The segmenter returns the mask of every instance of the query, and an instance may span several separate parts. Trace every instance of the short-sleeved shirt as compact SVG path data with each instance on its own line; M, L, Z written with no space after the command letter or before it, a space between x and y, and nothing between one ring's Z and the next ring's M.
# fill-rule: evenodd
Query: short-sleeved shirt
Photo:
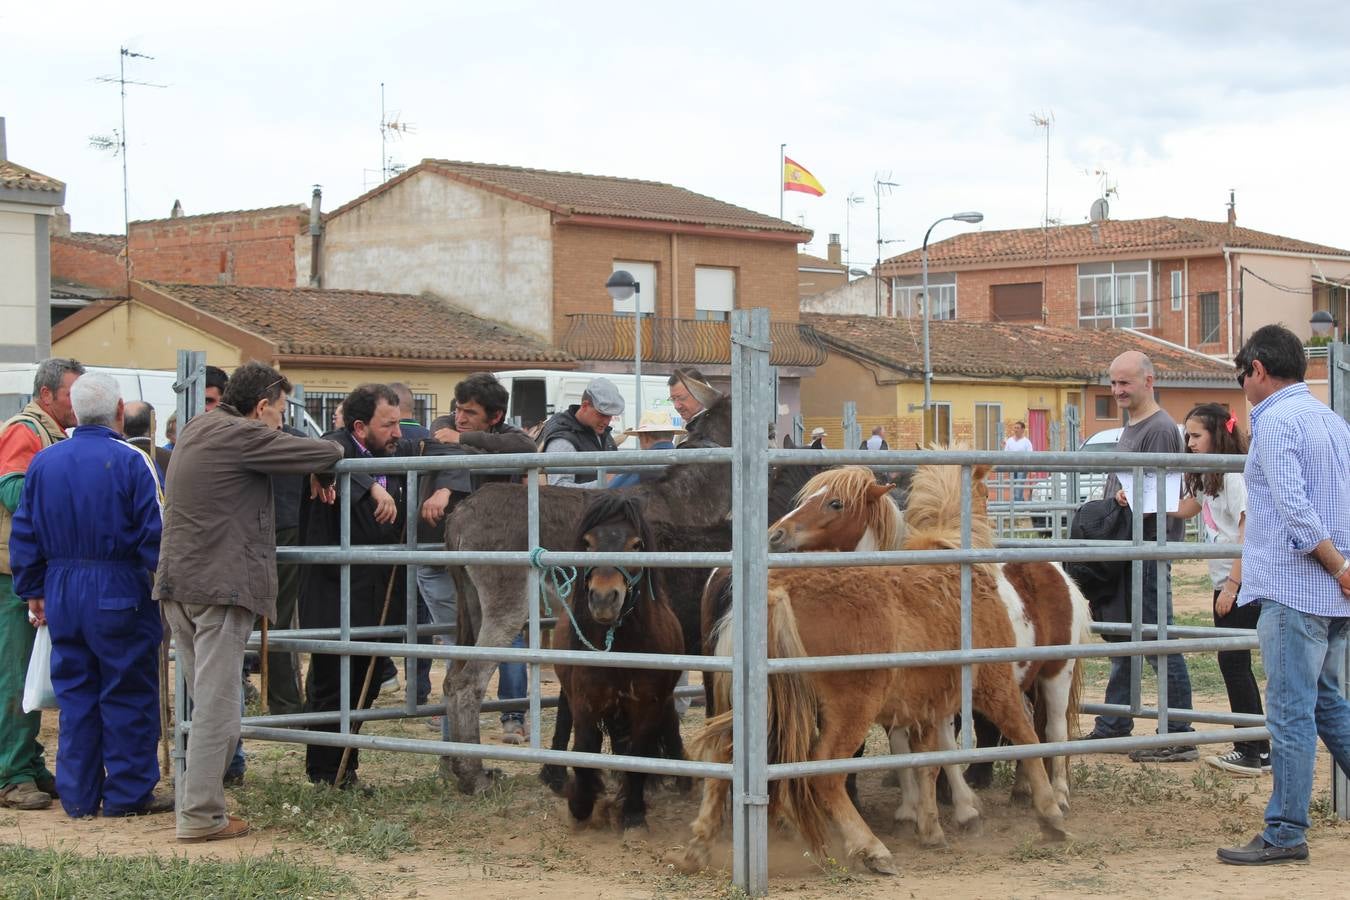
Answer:
M1163 453L1183 453L1180 433L1175 422L1165 410L1159 408L1155 413L1136 423L1132 422L1123 429L1120 439L1115 449L1120 452ZM1184 539L1185 523L1183 519L1173 518L1168 520L1167 537L1168 541L1180 541ZM1144 541L1156 540L1156 516L1151 514L1144 517ZM1107 480L1104 496L1108 498L1113 497L1122 488L1118 479L1113 473Z
M1206 540L1215 543L1240 543L1239 530L1247 502L1246 482L1240 472L1224 473L1223 483L1217 498L1203 494L1198 498L1201 504L1201 520ZM1234 559L1208 559L1208 567L1214 588L1218 589L1231 574Z

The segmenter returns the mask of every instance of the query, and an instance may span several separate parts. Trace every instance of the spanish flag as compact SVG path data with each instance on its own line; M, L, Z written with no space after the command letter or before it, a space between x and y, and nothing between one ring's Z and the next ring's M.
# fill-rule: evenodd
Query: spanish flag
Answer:
M816 196L824 196L825 190L818 180L806 169L791 159L784 157L783 184L783 190L801 192Z

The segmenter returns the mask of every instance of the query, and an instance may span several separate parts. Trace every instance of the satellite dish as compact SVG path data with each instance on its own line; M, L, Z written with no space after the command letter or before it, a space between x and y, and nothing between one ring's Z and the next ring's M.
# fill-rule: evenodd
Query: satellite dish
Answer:
M1091 206L1089 216L1091 222L1096 223L1107 220L1109 216L1109 205L1107 200L1103 197L1094 201Z

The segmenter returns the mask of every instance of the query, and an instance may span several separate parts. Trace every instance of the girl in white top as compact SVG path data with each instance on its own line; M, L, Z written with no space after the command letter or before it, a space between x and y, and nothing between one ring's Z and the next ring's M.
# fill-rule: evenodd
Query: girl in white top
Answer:
M1176 515L1187 518L1200 514L1205 538L1212 543L1243 543L1247 492L1241 472L1191 472L1185 474L1185 492ZM1189 453L1240 455L1247 453L1248 440L1228 408L1214 402L1195 406L1184 420L1186 448ZM1216 627L1255 629L1261 604L1235 605L1241 586L1241 559L1208 559L1209 570L1214 590L1213 613ZM1218 660L1233 712L1263 714L1260 691L1252 670L1250 650L1218 652ZM1262 741L1235 743L1232 753L1204 758L1206 763L1236 775L1257 776L1270 771L1268 742Z

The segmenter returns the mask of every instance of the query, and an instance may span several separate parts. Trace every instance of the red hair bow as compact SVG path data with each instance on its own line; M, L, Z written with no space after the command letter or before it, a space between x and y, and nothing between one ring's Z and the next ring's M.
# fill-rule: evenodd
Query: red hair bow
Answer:
M1225 422L1225 428L1229 434L1233 434L1236 421L1235 415L1231 414Z

